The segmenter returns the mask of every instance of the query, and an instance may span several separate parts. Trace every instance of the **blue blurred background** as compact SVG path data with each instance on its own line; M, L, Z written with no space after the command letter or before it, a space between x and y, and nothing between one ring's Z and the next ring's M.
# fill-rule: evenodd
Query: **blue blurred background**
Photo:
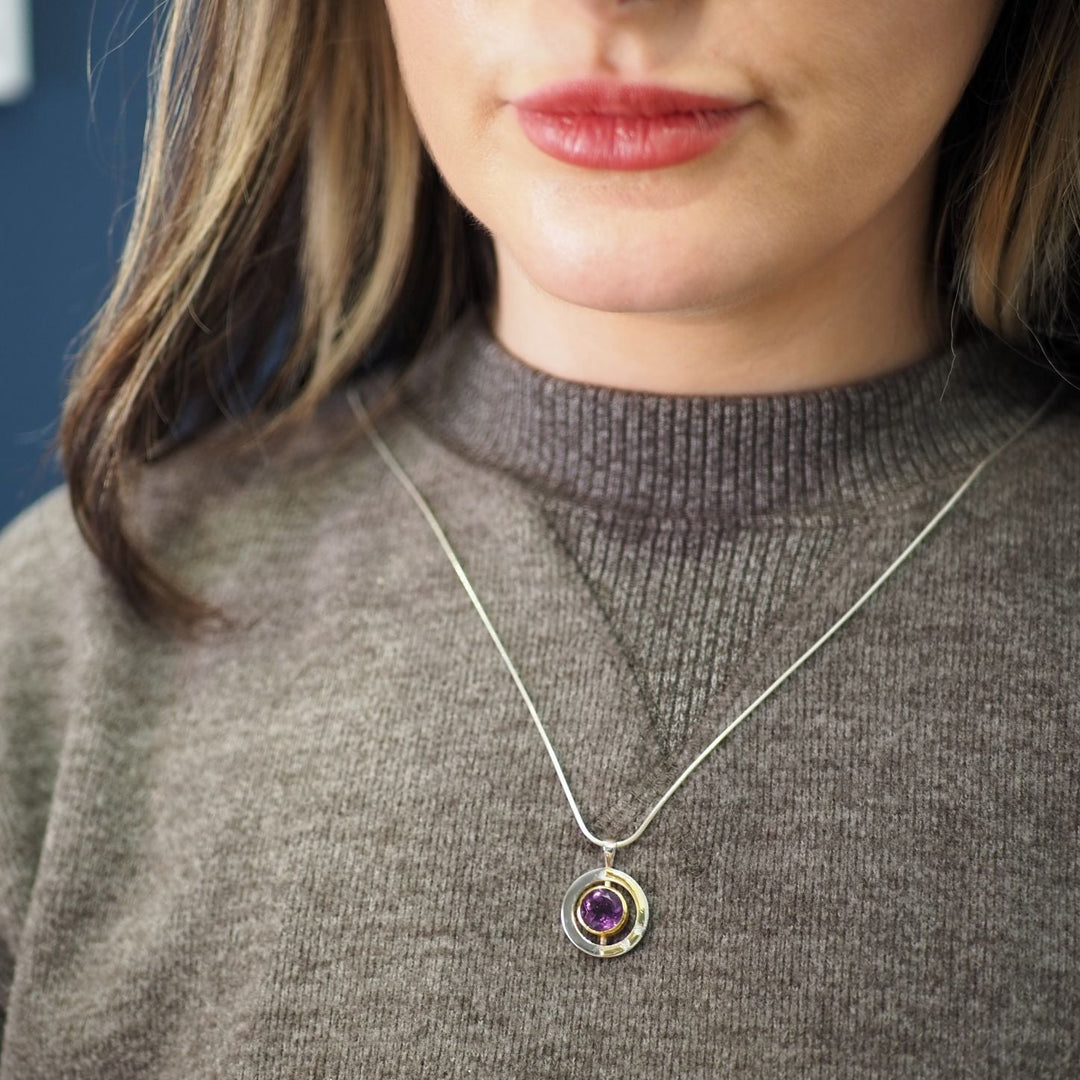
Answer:
M34 82L27 96L0 107L0 438L0 527L63 478L53 459L39 464L54 433L65 384L65 363L76 337L100 304L122 248L136 183L146 109L146 73L155 4L148 0L31 0Z

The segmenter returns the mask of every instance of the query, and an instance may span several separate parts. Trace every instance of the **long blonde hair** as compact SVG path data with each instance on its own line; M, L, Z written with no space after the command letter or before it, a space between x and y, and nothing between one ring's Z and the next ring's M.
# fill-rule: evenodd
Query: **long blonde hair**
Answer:
M110 292L87 329L74 359L56 441L77 522L89 545L139 614L185 634L230 618L184 588L138 542L124 497L135 474L224 419L234 421L216 453L302 425L324 398L354 372L388 357L409 358L438 338L469 303L490 300L495 286L491 236L450 194L427 155L405 99L383 3L351 0L174 0L166 20L156 28L151 69L151 102L133 218ZM998 25L957 110L944 131L933 222L934 282L951 339L986 332L1045 353L1075 340L1077 224L1080 219L1080 17L1076 0L1006 0ZM270 343L283 332L280 359L264 371Z

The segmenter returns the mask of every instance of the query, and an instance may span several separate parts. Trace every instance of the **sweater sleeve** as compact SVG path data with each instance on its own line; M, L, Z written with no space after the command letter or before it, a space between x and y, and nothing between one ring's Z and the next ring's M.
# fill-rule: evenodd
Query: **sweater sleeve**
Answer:
M37 868L47 830L51 798L56 779L65 720L61 692L70 647L65 630L65 600L80 542L64 484L42 496L0 531L0 1044L6 1011Z

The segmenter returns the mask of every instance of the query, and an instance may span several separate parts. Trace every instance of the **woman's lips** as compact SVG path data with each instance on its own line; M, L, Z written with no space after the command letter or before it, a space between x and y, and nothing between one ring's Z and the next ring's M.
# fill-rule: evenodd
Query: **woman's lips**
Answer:
M527 138L542 151L559 160L584 167L620 170L639 170L671 166L697 157L711 149L736 129L747 107L731 99L697 94L642 84L622 84L599 80L578 80L550 86L514 101L519 124Z
M678 113L655 117L591 114L562 115L519 109L518 120L527 138L542 151L561 161L592 168L622 170L641 170L675 165L699 156L715 146L736 128L742 111Z

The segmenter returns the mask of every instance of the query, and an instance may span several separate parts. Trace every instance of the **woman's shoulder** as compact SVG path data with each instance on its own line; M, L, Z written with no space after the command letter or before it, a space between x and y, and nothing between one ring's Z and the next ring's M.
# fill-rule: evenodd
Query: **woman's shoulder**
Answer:
M276 561L318 542L321 535L346 530L357 535L377 522L388 481L370 442L363 434L343 388L329 395L305 422L268 439L256 435L240 443L237 428L223 423L153 462L134 469L124 490L124 523L132 538L148 555L196 589L227 579L255 562ZM27 629L31 624L58 625L67 611L91 594L98 599L116 594L80 526L66 480L44 493L0 529L0 633ZM396 429L401 414L392 410L383 426Z
M61 482L30 503L0 530L0 637L26 638L32 623L48 622L57 605L91 574L95 560L77 524L67 483Z
M77 613L81 605L76 598L100 580L100 571L78 528L66 484L61 483L40 496L0 530L0 787L6 794L0 802L0 817L10 833L16 826L9 798L33 804L54 770L65 727L66 709L57 702L63 695L64 680L78 652L86 643ZM15 855L1 843L0 852L7 873L13 873ZM5 943L0 937L0 968ZM0 873L0 885L11 885Z

